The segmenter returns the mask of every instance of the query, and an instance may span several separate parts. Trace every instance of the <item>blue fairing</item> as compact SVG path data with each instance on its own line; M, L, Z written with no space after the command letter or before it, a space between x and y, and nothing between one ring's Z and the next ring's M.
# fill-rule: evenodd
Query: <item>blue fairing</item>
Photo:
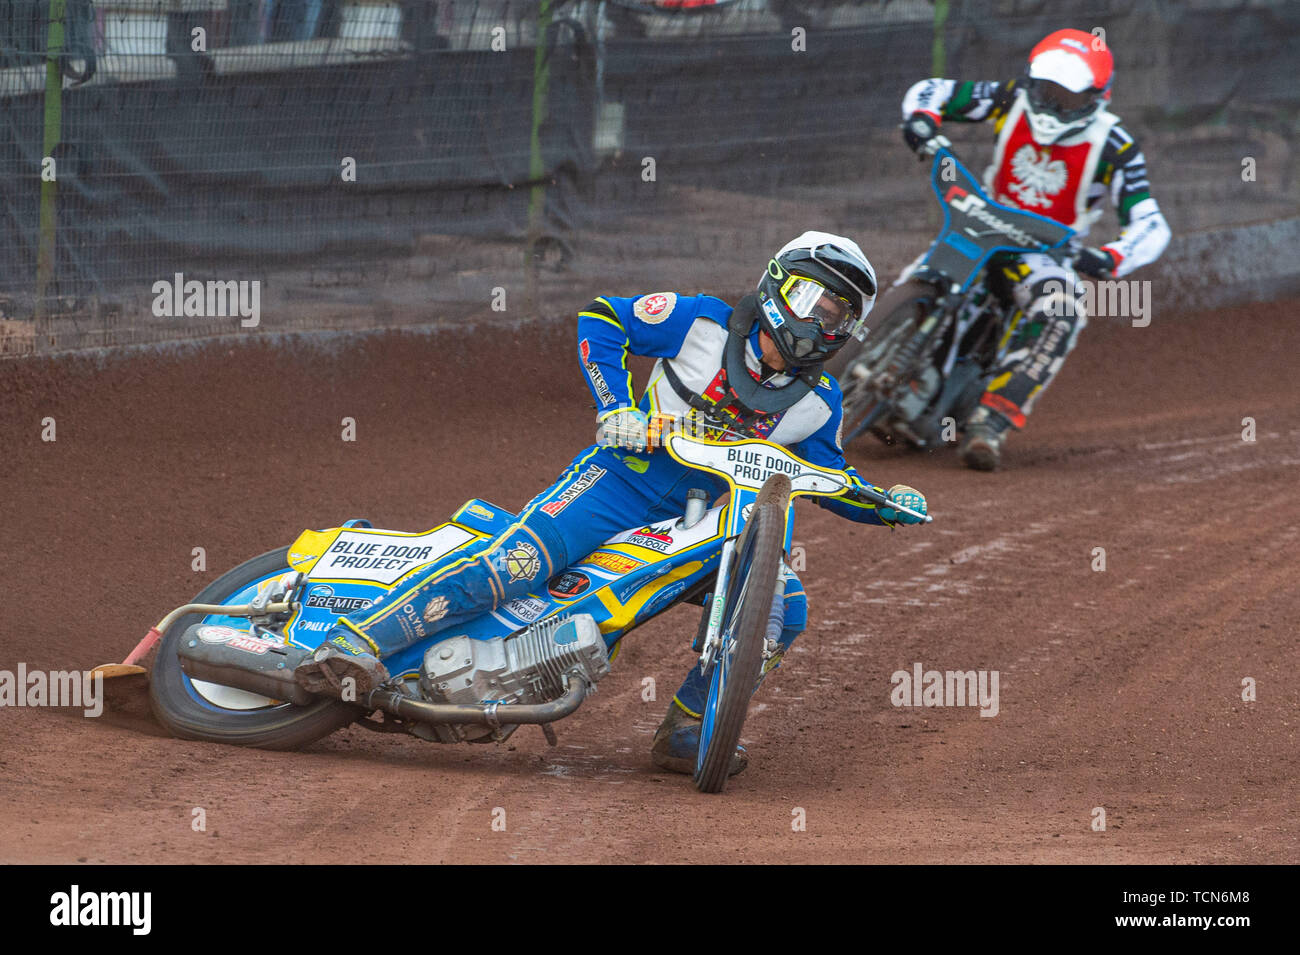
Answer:
M945 149L937 152L931 175L931 184L944 212L943 226L921 262L921 267L936 266L964 292L981 272L991 257L1000 252L1016 253L1041 252L1063 248L1074 234L1073 230L1047 217L1000 203L988 196L976 179L954 154ZM1015 245L1006 234L997 242L974 240L999 235L995 228L975 230L967 237L954 225L953 200L961 196L975 196L983 210L1022 230L1031 231L1026 237L1036 239L1035 244ZM950 248L961 257L960 262L945 254ZM969 225L971 218L959 212L960 221Z

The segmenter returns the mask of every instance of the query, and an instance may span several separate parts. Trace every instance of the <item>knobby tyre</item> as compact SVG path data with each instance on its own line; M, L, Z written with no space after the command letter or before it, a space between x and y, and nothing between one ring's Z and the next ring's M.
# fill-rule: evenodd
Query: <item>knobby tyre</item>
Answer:
M705 711L695 778L696 788L705 793L721 793L728 778L732 757L739 742L752 694L761 673L762 655L768 621L779 582L790 490L789 477L775 474L768 479L758 495L735 552L735 572L728 587L727 602L722 630L723 644L714 663L708 702Z

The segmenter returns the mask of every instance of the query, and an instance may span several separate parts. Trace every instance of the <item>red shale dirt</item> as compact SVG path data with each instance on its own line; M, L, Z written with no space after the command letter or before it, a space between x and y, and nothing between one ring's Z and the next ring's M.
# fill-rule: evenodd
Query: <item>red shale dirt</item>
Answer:
M557 749L526 727L503 746L443 746L351 728L296 754L173 740L144 720L25 708L0 708L0 862L948 862L1300 862L1297 630L1300 552L1300 301L1183 316L1156 315L1149 328L1095 319L1027 430L1010 441L1005 471L989 475L962 470L952 452L911 453L861 441L848 456L870 481L913 484L928 493L935 524L896 532L848 523L800 504L794 540L806 549L811 626L757 697L744 733L754 762L716 798L649 764L650 737L691 657L696 608L678 608L632 635L598 694L558 728ZM198 349L0 363L0 561L4 571L0 669L81 669L122 658L154 621L229 567L313 528L364 516L383 528L425 530L473 495L516 508L547 483L594 432L569 327L475 335L389 334L322 345L220 342ZM927 669L1000 671L1000 713L985 719L973 708L894 708L890 674L919 662ZM208 572L190 572L193 547L206 548ZM344 416L356 419L357 442L339 440ZM1256 680L1258 701L1242 702L1242 679ZM44 417L56 419L57 441L40 440ZM1245 416L1256 419L1257 441L1241 440ZM193 808L205 809L206 832L191 830ZM642 700L645 676L656 679L657 701ZM1094 807L1105 808L1107 829L1092 831ZM1095 547L1106 548L1106 571L1092 570ZM806 811L806 832L791 829L797 808ZM495 808L505 809L505 831L492 829Z

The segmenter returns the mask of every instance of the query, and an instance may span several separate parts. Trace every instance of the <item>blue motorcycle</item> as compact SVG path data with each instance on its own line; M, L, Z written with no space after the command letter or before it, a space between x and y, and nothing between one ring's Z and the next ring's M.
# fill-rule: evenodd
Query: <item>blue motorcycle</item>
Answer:
M156 645L149 693L154 714L173 734L185 738L277 749L297 749L352 723L438 742L504 741L522 725L538 724L554 746L552 723L574 712L607 673L620 641L639 625L684 601L704 607L695 643L701 669L711 682L694 779L701 792L721 792L757 680L777 647L784 613L780 567L791 540L794 497L846 495L931 520L870 487L853 484L845 472L813 466L780 446L760 439L725 442L675 431L661 440L668 454L684 465L722 478L731 490L722 504L709 508L703 492L693 493L682 517L618 534L535 591L383 659L392 680L360 698L312 696L295 683L291 672L321 641L340 616L368 608L442 556L487 542L508 527L516 515L483 500L469 500L449 521L423 533L390 532L356 519L334 529L305 531L290 545L263 554L231 570L160 621L123 664L103 668L110 674L144 670L135 665Z
M1013 345L1022 313L990 288L990 266L999 256L1038 252L1064 262L1076 253L1073 230L1049 218L1002 204L989 197L951 149L939 149L931 168L931 184L945 214L940 233L905 281L888 290L876 305L876 313L883 316L864 344L851 340L825 367L839 381L843 395L845 445L867 430L889 445L899 441L924 449L952 441Z

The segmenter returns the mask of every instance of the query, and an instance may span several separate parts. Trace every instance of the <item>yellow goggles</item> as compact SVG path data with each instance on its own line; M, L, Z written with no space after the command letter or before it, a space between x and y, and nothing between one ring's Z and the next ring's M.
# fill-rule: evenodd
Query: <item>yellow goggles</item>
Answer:
M803 321L817 324L824 335L835 337L848 336L857 319L855 310L848 300L830 291L820 283L802 276L791 275L780 288L783 299L794 316Z

